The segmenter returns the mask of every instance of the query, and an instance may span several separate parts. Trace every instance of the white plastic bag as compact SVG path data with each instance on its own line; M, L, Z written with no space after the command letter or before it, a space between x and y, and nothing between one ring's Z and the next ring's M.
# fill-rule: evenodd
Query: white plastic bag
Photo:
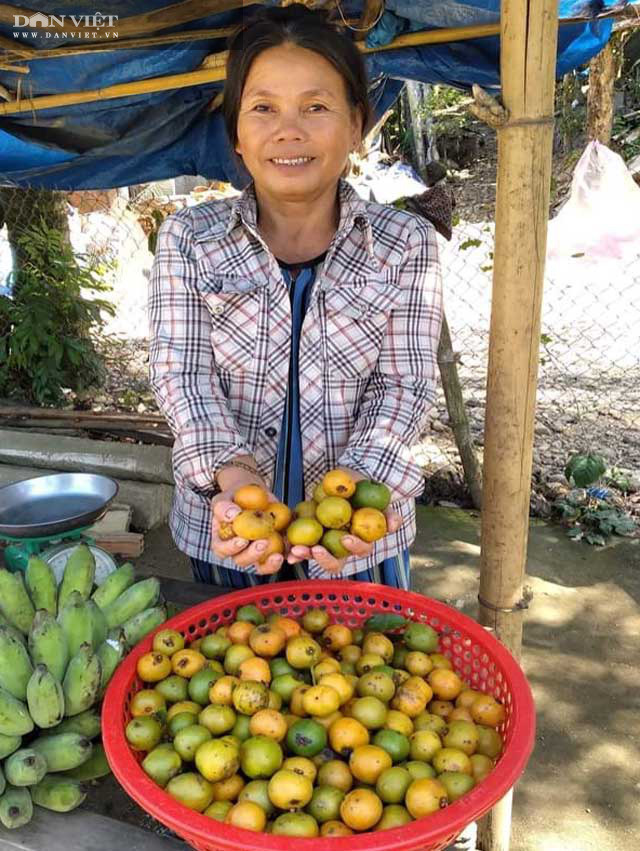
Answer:
M549 224L548 239L548 259L556 259L583 256L585 261L630 260L640 254L640 187L635 183L622 158L596 140L588 145L576 166L573 177L570 197L558 214Z

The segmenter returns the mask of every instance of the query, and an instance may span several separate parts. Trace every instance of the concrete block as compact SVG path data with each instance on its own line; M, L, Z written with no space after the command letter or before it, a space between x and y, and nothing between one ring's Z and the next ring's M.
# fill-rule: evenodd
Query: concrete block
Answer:
M135 528L144 531L155 528L167 522L170 511L174 490L173 486L161 483L152 483L121 479L114 476L120 489L116 498L119 503L130 505L133 509L132 524ZM44 475L48 475L68 471L64 469L56 469L38 468L8 465L0 463L0 486ZM82 472L90 472L85 467ZM73 472L80 472L75 468Z

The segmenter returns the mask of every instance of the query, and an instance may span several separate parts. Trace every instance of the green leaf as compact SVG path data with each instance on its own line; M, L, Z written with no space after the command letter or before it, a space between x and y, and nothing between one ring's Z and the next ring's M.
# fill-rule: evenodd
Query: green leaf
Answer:
M585 540L589 543L593 545L600 546L606 546L606 539L601 535L594 533L589 532L585 534Z
M580 488L585 488L597 481L604 473L606 469L606 464L602 456L594 454L589 454L585 455L575 455L571 457L565 469L565 475L570 484Z
M390 614L379 614L371 617L365 622L364 627L365 631L387 632L396 630L405 626L409 622L401 616Z
M468 239L459 245L460 250L466 250L472 247L478 247L482 245L482 241L478 239Z

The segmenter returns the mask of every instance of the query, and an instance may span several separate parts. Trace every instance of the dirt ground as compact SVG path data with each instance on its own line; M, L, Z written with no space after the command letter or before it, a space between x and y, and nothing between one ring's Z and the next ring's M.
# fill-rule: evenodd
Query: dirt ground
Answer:
M515 791L511 851L630 851L640 833L640 770L640 673L636 662L640 628L640 540L618 539L614 545L599 550L567 539L562 530L532 520L528 553L527 583L535 594L525 617L523 665L532 687L537 708L536 747L526 771ZM419 535L412 549L412 587L416 591L455 606L474 618L479 576L479 521L474 512L419 506ZM166 528L147 534L145 553L136 563L140 571L187 579L191 575L187 559L174 549ZM135 808L129 810L135 821Z

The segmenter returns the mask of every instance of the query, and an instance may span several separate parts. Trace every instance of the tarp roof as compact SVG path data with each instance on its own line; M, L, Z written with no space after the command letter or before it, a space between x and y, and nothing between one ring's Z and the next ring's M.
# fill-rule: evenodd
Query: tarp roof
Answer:
M208 112L207 107L223 83L213 83L174 90L11 115L0 116L0 183L62 189L111 188L190 174L229 181L239 188L246 182L246 174L238 172L230 151L219 110ZM22 97L81 91L132 81L196 70L207 55L226 50L225 39L209 40L24 61L31 68L28 76L0 70L0 84L15 93L20 77ZM468 87L475 82L488 89L499 87L499 38L491 37L448 44L414 47L364 54L372 86L371 97L378 118L393 103L406 79ZM499 22L499 0L387 0L385 14L367 37L368 46L385 43L402 32ZM610 0L559 0L559 17L585 17L585 23L563 25L560 29L557 68L558 77L587 61L605 45L611 35L612 19L594 19L613 4ZM55 37L45 28L14 27L0 23L1 36L42 50L80 44L76 39ZM241 21L248 11L247 7L162 30L162 34L207 28L228 27ZM108 14L122 18L174 5L175 0L111 0ZM346 0L340 5L346 19L359 18L363 2ZM57 0L37 0L38 11L57 15L66 6ZM96 14L96 2L73 3L73 15Z

